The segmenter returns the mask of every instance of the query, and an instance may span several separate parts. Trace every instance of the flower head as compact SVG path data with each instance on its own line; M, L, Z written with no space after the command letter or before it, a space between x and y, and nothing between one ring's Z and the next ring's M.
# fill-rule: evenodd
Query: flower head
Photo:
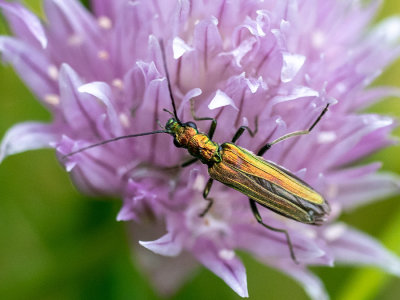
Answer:
M387 19L371 29L367 29L378 7L378 0L362 6L358 1L309 0L162 1L92 0L93 13L87 12L78 1L45 0L44 5L47 22L43 22L21 5L0 0L0 5L16 37L0 36L0 49L3 59L12 64L21 77L53 115L53 123L23 123L11 128L1 143L0 159L17 152L52 146L81 192L96 195L116 195L124 200L117 220L142 222L150 214L165 225L167 233L154 241L139 241L142 246L155 253L166 256L175 256L185 264L169 287L160 279L163 290L171 291L194 265L183 258L187 252L220 277L241 296L248 296L245 269L235 250L244 249L262 261L287 273L303 284L312 298L321 299L326 296L320 281L306 269L307 265L331 265L335 262L375 265L400 276L400 261L369 237L335 220L342 211L399 192L399 180L391 175L378 173L379 163L348 167L353 162L394 142L388 136L395 125L391 118L356 112L387 95L399 92L393 89L368 87L385 66L399 56L400 19ZM328 200L332 210L325 226L315 227L295 222L260 207L262 218L267 225L288 230L299 265L292 262L285 235L267 230L256 222L244 194L215 183L209 195L216 201L207 215L198 217L207 205L202 195L208 177L207 167L198 163L186 168L168 168L184 161L189 153L175 147L169 135L159 134L125 139L86 150L64 159L65 155L88 145L120 136L159 130L158 120L164 124L171 116L162 109L172 110L160 40L165 44L165 59L179 119L192 122L191 103L197 116L217 118L218 125L213 139L217 142L230 141L239 126L259 127L254 138L245 133L238 142L240 146L255 152L267 143L288 133L309 128L328 102L332 104L328 112L309 135L289 139L272 147L264 157L287 169L312 186ZM205 132L210 124L199 120L196 125Z

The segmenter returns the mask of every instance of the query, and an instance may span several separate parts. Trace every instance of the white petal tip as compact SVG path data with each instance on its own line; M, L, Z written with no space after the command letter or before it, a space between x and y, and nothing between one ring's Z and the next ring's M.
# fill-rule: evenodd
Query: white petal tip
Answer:
M336 105L339 101L336 99L333 98L328 101L329 105L334 106L332 105Z
M98 94L101 90L108 87L108 85L103 82L93 82L85 84L84 84L78 87L78 92L82 93L86 93L94 95Z
M217 91L214 97L209 104L208 107L211 110L222 107L227 106L231 106L236 110L238 110L233 100L226 94L220 90L217 90Z
M193 48L187 45L181 38L177 37L173 39L173 55L174 59L178 59L184 55L186 53L193 50Z
M130 221L135 219L135 217L132 213L122 209L118 214L116 218L117 221L119 222L126 221Z
M400 263L397 261L391 265L387 270L387 271L396 276L400 277Z
M283 64L281 72L281 78L282 82L286 83L292 81L294 78L298 73L304 64L306 60L306 57L302 55L286 53L282 53L283 59Z
M47 43L48 45L47 39L40 39L39 41L43 49L46 49L47 47Z
M76 162L67 162L65 165L66 170L67 172L71 172L76 165Z

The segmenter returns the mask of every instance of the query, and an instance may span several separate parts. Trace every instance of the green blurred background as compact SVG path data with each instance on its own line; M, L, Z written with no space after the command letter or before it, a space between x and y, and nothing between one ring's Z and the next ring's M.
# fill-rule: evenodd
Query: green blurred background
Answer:
M8 157L0 166L0 299L160 299L151 287L150 281L132 261L132 252L124 223L116 222L115 218L121 205L121 201L87 198L78 193L71 184L66 172L59 165L52 150L39 150ZM400 279L372 268L336 267L332 268L312 268L323 280L332 299L400 299ZM380 240L386 247L400 255L400 196L372 204L342 216L342 220ZM50 120L50 116L38 103L9 66L0 66L0 137L12 125L25 120ZM308 299L300 286L290 278L253 260L249 255L241 254L247 268L249 292L252 299ZM178 299L204 299L209 298L240 299L225 283L207 270L201 268L173 298ZM400 174L400 147L396 146L384 150L363 161L384 161L384 170ZM368 111L400 117L400 99L387 99ZM383 74L375 84L400 86L400 60ZM400 2L396 0L386 0L377 20L400 12ZM40 15L41 5L39 0L26 0L27 5ZM4 20L0 18L0 33L7 32ZM393 135L400 136L400 130L396 130Z

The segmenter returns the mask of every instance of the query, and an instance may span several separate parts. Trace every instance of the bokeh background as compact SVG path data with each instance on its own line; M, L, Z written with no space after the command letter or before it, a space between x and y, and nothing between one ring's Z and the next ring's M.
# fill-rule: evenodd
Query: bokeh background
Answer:
M57 162L53 150L39 150L8 157L0 166L0 299L163 299L152 289L151 281L131 259L134 255L127 232L126 224L115 219L122 202L110 199L88 198L78 193L71 183L66 173ZM312 268L322 279L332 299L356 300L361 299L400 299L400 279L373 268L347 267ZM342 215L341 220L377 238L388 248L400 256L400 195L359 209L353 212ZM36 100L9 66L0 65L0 137L12 124L28 120L50 120L50 115ZM247 268L249 291L251 299L308 299L300 286L290 278L266 266L260 264L244 253L240 253ZM241 299L223 281L204 268L200 269L172 299ZM400 146L393 146L373 155L360 163L383 161L383 170L400 174ZM387 99L368 109L368 112L376 112L400 118L400 99ZM374 84L400 86L400 59L387 70ZM377 21L387 16L400 14L400 0L385 0ZM25 0L26 5L42 16L40 0ZM8 34L8 29L4 20L0 15L0 34ZM400 137L400 130L396 129L392 135Z

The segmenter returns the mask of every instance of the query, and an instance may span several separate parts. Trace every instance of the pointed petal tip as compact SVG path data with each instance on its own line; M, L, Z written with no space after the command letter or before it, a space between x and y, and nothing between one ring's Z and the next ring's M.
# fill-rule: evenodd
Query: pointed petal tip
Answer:
M234 108L234 109L238 111L239 110L235 104L232 98L222 91L218 89L210 103L209 102L208 108L211 110L222 107L226 106L230 106Z
M206 267L217 275L241 297L248 297L247 279L246 270L241 260L234 255L234 251L231 249L220 249L211 241L203 239L199 239L193 249L193 251L197 259Z
M60 72L67 72L72 71L72 70L71 66L67 63L63 62L60 67Z
M58 137L56 131L52 125L36 122L27 122L21 123L15 125L8 130L1 141L0 146L0 162L2 162L6 157L11 155L16 154L30 150L34 150L44 148L49 148L52 146L50 144L56 141Z
M193 48L188 45L187 45L185 41L178 37L175 37L173 41L173 55L174 59L178 59L184 55L186 53L194 50Z
M269 263L279 270L285 273L290 277L297 281L303 287L305 291L312 300L328 300L329 298L328 294L325 288L321 279L307 269L307 266L295 264L292 262L289 263L281 261L273 261Z
M100 96L107 93L107 95L111 94L111 90L110 86L106 83L105 82L95 81L97 82L92 82L85 84L82 85L78 87L78 92L90 94L99 98L104 98Z
M293 80L299 72L300 70L303 66L307 58L303 55L295 54L293 54L286 52L282 53L283 59L283 66L281 72L281 78L282 82L287 83Z
M400 261L398 257L394 257L392 262L389 264L388 265L386 271L396 276L400 277Z
M137 217L132 211L122 208L119 212L116 218L116 219L118 222L127 221L136 220L137 218Z
M139 244L144 247L153 252L160 255L173 257L177 256L182 252L183 246L181 242L182 242L180 237L170 232L156 240L152 241L139 241Z
M70 173L76 165L76 162L68 162L65 164L66 170L69 174Z

